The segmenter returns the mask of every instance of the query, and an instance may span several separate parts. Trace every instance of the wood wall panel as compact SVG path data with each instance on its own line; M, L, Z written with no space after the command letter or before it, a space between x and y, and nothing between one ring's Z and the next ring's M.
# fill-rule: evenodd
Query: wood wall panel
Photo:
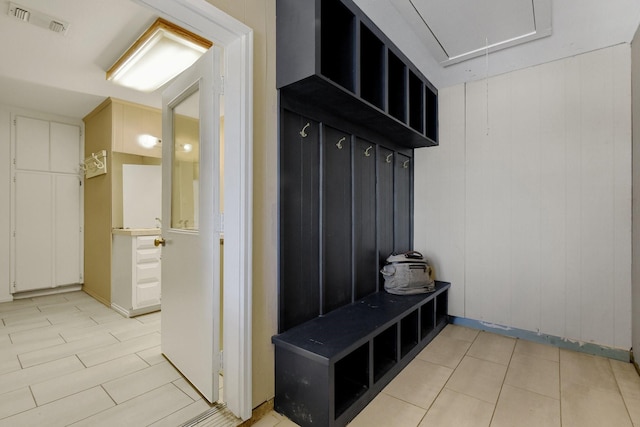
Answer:
M394 252L397 253L402 253L413 249L412 244L412 178L411 180L413 167L411 158L401 154L395 155L394 172Z
M465 87L460 85L440 90L438 95L440 113L439 132L441 140L445 142L436 147L415 150L415 157L414 245L415 249L424 254L435 269L437 279L446 278L456 285L449 288L449 314L456 316L464 316L465 288L465 202L464 198L465 192Z
M360 138L356 138L353 156L354 178L354 188L353 192L354 214L353 220L354 232L354 298L359 299L377 290L378 264L376 231L376 171L377 151L374 144ZM369 151L369 156L365 155L369 147L373 147Z
M393 227L394 221L393 174L394 176L394 152L379 146L377 162L378 185L377 192L377 206L378 216L377 220L378 258L379 265L384 265L386 258L394 251L394 231Z
M416 240L428 244L427 236L436 235L440 227L451 228L450 221L444 219L453 209L464 210L463 238L454 234L452 241L432 250L442 280L452 281L450 307L456 307L456 315L497 324L625 349L630 348L631 300L631 188L630 47L622 45L440 91L441 148L451 140L455 147L464 144L464 151L429 149L416 155L416 170L429 169L416 175ZM449 194L436 193L436 207L424 208L433 201L431 192L421 190L448 175L452 164L463 167L466 186L448 186ZM448 130L447 123L464 122L465 135ZM452 267L463 263L465 272L453 280ZM447 107L447 102L466 105L464 111ZM457 252L448 248L461 244L463 249ZM463 207L454 201L463 197ZM454 292L459 285L464 292Z
M555 336L563 336L565 332L565 306L566 302L565 285L565 269L567 258L567 242L565 217L567 217L567 178L566 174L567 156L567 147L565 135L566 112L565 105L565 81L555 77L564 74L566 65L562 62L553 62L540 67L540 81L546 83L539 88L540 106L548 106L540 109L539 139L541 156L544 161L540 161L540 189L541 193L540 216L540 294L545 296L540 307L540 328Z
M280 185L281 185L280 262L281 285L280 290L280 328L283 330L317 316L320 312L319 254L320 152L320 124L283 109L282 116L282 145L280 150L281 164L287 166L281 168ZM309 123L305 130L307 137L302 137L299 132Z
M395 146L389 142L364 139L359 133L362 129L356 126L347 132L341 128L350 126L344 122L336 124L329 118L327 123L318 119L323 113L311 110L308 115L298 114L285 97L281 111L280 148L280 240L279 331L283 332L308 320L346 305L382 289L380 271L387 257L395 250L405 251L412 248L413 209L413 195L412 150ZM307 137L299 135L304 127Z
M321 313L326 313L351 302L353 294L352 235L352 178L351 155L351 135L326 125L323 128L322 191L322 209L323 215L321 228L322 236L322 304ZM341 148L337 147L341 140Z

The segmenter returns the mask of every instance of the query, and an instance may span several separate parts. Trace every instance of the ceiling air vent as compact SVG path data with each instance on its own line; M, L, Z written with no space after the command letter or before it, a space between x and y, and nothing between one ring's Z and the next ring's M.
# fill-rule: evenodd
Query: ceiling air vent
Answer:
M27 22L29 21L30 13L29 11L17 6L13 4L12 3L9 12L10 15Z
M9 5L8 15L29 23L54 32L65 35L69 27L69 23L36 10L25 7L12 2L10 2Z

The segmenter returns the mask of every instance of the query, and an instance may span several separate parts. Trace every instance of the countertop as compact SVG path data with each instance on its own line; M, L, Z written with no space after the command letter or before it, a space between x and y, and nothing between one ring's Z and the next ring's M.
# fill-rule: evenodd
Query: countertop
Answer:
M112 235L138 236L142 236L159 235L161 230L158 228L112 228Z

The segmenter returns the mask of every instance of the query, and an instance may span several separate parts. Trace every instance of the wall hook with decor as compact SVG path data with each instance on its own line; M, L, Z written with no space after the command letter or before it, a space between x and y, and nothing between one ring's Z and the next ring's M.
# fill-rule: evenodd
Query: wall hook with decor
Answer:
M387 164L388 163L391 163L391 160L393 156L393 154L388 154L390 155L387 155L385 160Z
M407 160L403 162L403 168L407 169L410 162L410 160Z
M373 146L369 146L365 151L364 154L366 157L370 157L371 155L370 151L372 150Z
M306 132L306 130L310 125L309 121L302 129L299 133L301 137L305 138L309 135Z
M342 137L336 144L336 146L338 149L342 149L343 148L343 144L342 144L346 139L346 137Z
M106 150L102 150L97 153L92 153L91 156L87 157L81 165L81 167L85 174L86 178L91 178L97 176L102 175L107 173L107 163L106 165L107 154Z

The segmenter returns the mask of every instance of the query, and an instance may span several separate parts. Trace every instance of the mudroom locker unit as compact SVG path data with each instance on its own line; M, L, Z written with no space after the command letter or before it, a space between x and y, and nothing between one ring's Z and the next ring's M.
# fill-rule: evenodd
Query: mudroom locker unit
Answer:
M301 425L345 425L447 324L448 283L438 282L436 292L409 297L386 294L379 271L390 253L413 250L413 148L437 145L437 90L350 0L277 0L277 84L279 91L279 275L278 335L273 337L276 355L276 386L275 409Z

